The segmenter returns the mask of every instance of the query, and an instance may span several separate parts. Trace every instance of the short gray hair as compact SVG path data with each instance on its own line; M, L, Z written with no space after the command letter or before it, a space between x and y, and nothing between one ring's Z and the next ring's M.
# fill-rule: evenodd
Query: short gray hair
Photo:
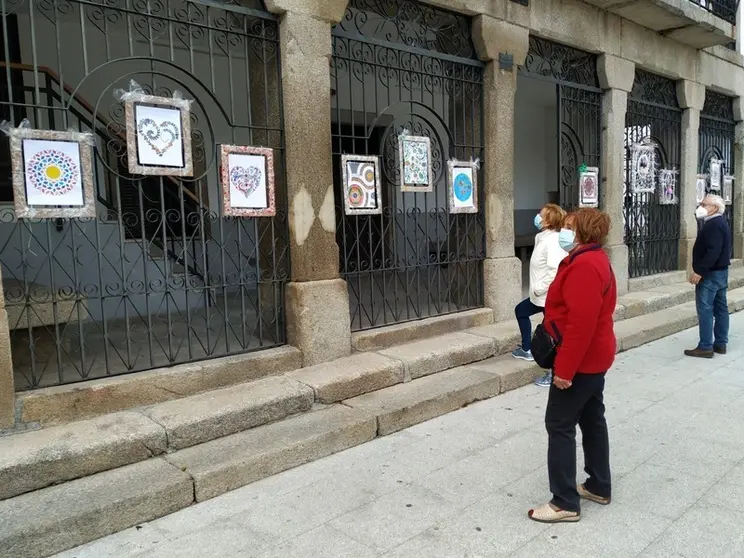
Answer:
M726 205L722 197L718 195L714 194L707 194L705 199L712 205L716 206L718 214L725 214Z

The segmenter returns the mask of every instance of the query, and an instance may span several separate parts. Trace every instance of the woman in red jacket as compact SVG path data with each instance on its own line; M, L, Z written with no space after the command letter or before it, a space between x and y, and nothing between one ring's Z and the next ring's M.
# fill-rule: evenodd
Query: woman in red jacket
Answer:
M561 264L547 295L544 323L546 330L560 340L553 368L554 380L550 390L545 419L549 439L548 464L550 488L554 498L548 503L529 512L530 519L547 523L580 521L580 498L606 505L610 503L611 493L608 432L603 401L605 374L614 362L616 347L613 323L613 315L617 300L616 282L609 260L602 247L610 228L610 218L598 209L583 208L573 213L560 234L560 242L569 255ZM586 483L576 486L576 424L582 429L585 470L588 476Z

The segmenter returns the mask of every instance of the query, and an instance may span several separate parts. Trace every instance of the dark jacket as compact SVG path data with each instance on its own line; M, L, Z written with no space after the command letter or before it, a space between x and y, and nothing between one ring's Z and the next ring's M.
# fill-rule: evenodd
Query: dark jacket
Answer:
M545 309L544 326L549 334L554 335L557 329L562 340L554 364L554 375L571 381L577 372L588 374L606 372L613 364L616 352L616 340L614 332L613 317L617 302L617 288L614 274L607 256L598 244L582 246L564 259L548 292Z
M731 231L723 214L706 220L699 230L693 249L693 271L704 278L708 274L712 271L727 269L730 265L731 245Z

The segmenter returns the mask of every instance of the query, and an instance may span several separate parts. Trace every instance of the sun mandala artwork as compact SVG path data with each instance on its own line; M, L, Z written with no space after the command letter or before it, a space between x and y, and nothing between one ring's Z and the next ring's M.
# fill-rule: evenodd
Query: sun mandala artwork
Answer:
M378 171L378 164L379 160L377 156L358 155L344 154L341 161L343 178L345 210L345 215L365 215L380 214L382 210L380 194L380 179Z
M79 170L72 158L60 151L49 149L36 153L27 164L27 179L31 186L43 194L54 196L60 196L72 191L79 179Z
M478 209L477 202L477 176L479 165L479 161L474 161L466 162L462 161L450 160L448 163L448 175L449 205L450 213L477 213Z

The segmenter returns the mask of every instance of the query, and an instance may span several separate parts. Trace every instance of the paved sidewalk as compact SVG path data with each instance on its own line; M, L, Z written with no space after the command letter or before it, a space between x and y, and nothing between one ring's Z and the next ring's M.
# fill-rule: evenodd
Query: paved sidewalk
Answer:
M251 485L161 519L58 555L65 558L223 558L244 557L273 558L411 558L564 557L723 558L744 556L744 512L737 506L744 498L744 313L733 315L730 354L710 360L684 359L681 350L695 346L697 330L691 330L620 355L607 380L606 398L611 434L614 498L611 507L585 504L580 524L545 526L526 519L527 508L549 498L545 461L547 441L542 422L547 390L529 386Z

